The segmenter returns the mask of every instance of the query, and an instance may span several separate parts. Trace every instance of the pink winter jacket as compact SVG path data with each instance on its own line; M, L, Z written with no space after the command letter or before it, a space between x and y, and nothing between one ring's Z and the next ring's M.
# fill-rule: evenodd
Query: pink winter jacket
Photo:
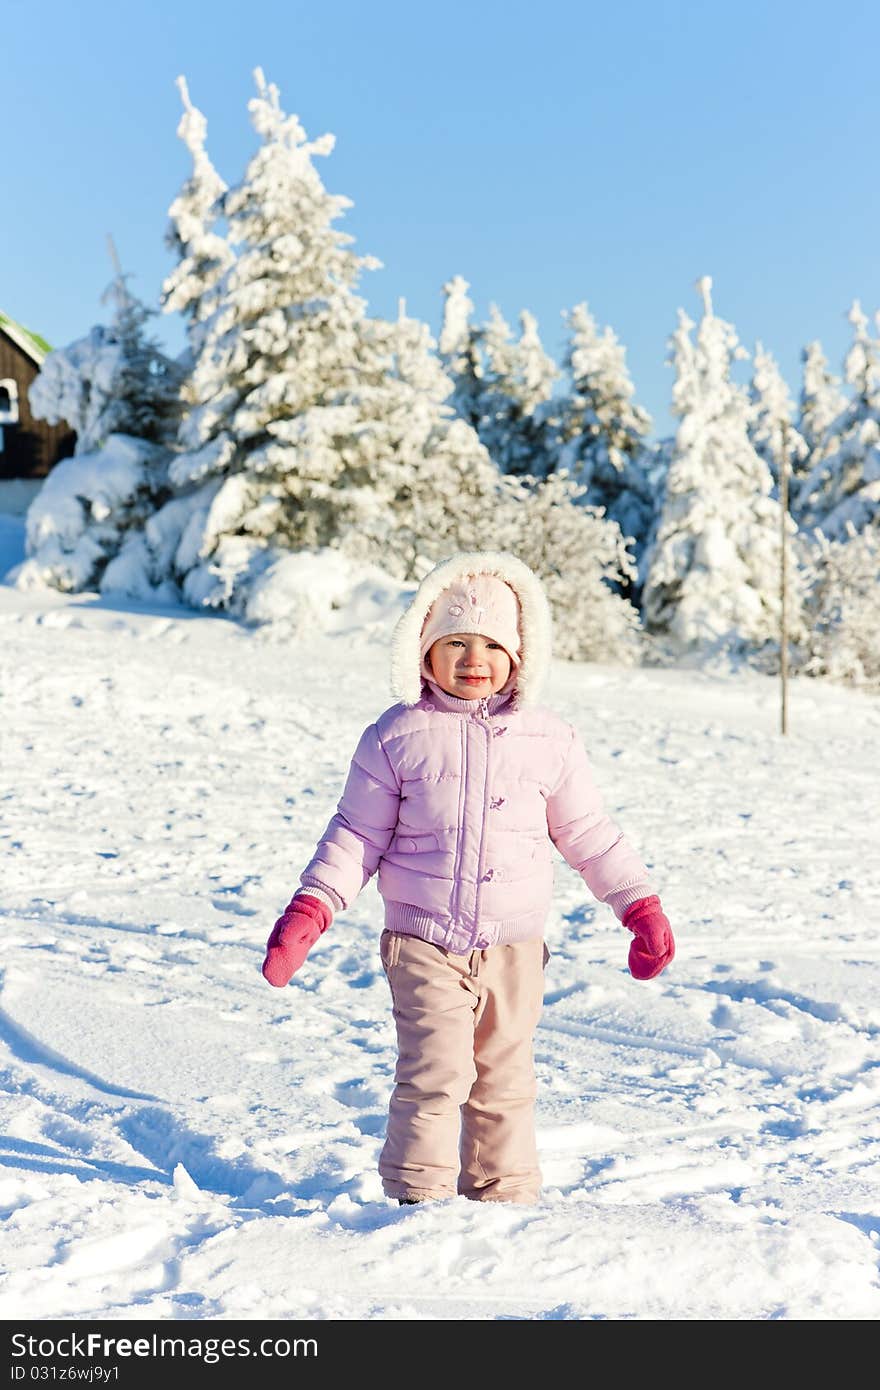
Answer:
M510 691L479 701L461 700L426 682L423 697L413 706L393 705L362 733L338 807L301 878L302 890L327 894L334 908L347 908L376 871L388 929L420 936L455 953L542 935L553 887L553 844L581 875L596 899L608 902L620 919L627 906L653 892L646 868L603 807L577 730L544 707L519 709Z
M646 868L604 808L577 731L537 701L550 661L553 628L548 602L539 579L520 559L506 552L480 551L451 556L426 575L396 626L392 642L392 690L400 699L364 731L352 760L341 799L302 877L299 892L312 892L336 912L348 907L376 871L388 928L424 938L456 953L542 935L554 885L553 845L582 876L595 898L607 902L620 920L629 905L654 893ZM432 605L456 578L490 573L511 586L519 601L521 659L502 690L485 701L457 699L436 686L421 654L421 634Z

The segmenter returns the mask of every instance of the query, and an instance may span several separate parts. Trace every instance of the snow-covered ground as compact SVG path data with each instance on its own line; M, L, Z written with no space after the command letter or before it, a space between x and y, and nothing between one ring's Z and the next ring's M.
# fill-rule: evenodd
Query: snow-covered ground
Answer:
M792 688L789 736L779 735L777 682L766 678L555 663L547 700L581 729L609 806L652 868L679 944L675 964L655 982L636 983L624 968L629 937L560 858L548 937L545 1009L537 1037L538 1133L546 1191L535 1207L453 1202L402 1209L383 1198L376 1170L394 1064L393 1020L378 955L382 903L372 884L334 924L286 991L272 990L259 975L265 940L333 808L359 731L389 702L387 642L350 633L290 641L250 633L221 618L0 588L2 919L0 1210L3 1230L2 1319L877 1319L880 1315L880 868L876 771L880 701L855 691L801 681ZM4 520L3 570L17 558L21 522Z

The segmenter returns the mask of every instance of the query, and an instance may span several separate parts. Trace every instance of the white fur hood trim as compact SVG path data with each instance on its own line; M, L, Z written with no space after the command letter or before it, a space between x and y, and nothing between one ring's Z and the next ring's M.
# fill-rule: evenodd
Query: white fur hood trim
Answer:
M395 625L391 643L391 688L396 698L411 706L417 703L422 693L420 638L424 621L433 602L448 585L458 578L484 573L496 576L507 582L517 594L521 606L522 657L516 680L516 702L521 706L536 705L541 687L548 672L552 651L552 618L544 589L535 573L513 554L499 551L471 551L457 554L439 563L422 580L408 607Z

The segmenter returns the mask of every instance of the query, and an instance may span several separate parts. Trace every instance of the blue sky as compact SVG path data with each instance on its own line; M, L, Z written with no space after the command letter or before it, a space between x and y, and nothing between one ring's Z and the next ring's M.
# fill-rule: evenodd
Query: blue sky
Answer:
M360 284L373 313L392 314L401 295L410 311L439 331L443 281L458 273L468 279L479 320L494 301L512 324L523 307L537 315L545 347L558 359L564 339L563 311L582 300L624 343L638 398L661 435L671 431L668 343L679 306L698 318L697 277L713 276L715 311L733 322L749 351L759 339L777 358L794 393L799 389L801 347L818 336L837 371L849 341L848 308L855 297L870 314L880 307L880 184L878 180L880 8L873 0L741 0L726 6L695 0L542 1L448 0L443 5L337 0L331 5L269 0L251 6L226 0L152 0L149 6L124 6L104 0L4 0L2 105L7 128L0 237L0 306L59 347L107 316L100 298L112 275L106 237L111 234L136 293L154 305L171 262L163 242L168 206L188 172L188 154L175 134L181 108L174 79L182 72L208 123L208 153L229 184L239 179L256 142L246 110L259 64L312 137L331 130L338 145L319 165L327 189L354 200L343 227L384 264ZM180 321L164 315L154 329L170 350L184 345Z

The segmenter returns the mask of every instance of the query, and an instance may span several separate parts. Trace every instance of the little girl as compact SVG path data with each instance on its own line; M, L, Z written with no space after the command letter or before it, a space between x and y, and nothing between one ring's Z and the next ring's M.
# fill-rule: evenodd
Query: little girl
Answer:
M577 731L536 700L551 657L551 618L542 585L517 557L501 552L470 552L445 560L427 575L395 628L392 645L392 689L399 700L364 731L354 754L340 801L293 898L269 936L262 974L271 985L284 987L336 913L346 910L376 870L386 912L379 950L392 995L399 1049L386 1135L379 1161L384 1193L404 1204L461 1195L472 1200L535 1203L541 1186L534 1127L533 1039L543 1001L544 925L551 901L554 846L633 934L628 960L633 977L650 980L674 958L673 934L642 862L602 805Z

